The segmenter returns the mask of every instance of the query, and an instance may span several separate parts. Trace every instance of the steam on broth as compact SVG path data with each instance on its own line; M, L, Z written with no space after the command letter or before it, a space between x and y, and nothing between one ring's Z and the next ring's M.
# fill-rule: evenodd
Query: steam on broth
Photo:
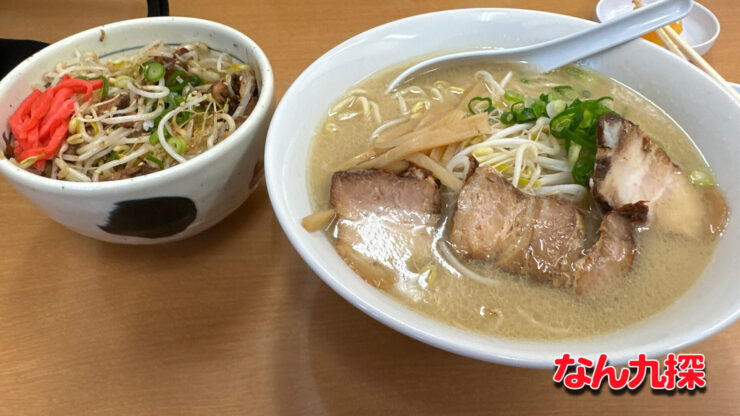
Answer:
M336 101L316 133L309 156L308 181L318 215L303 222L307 228L321 228L336 212L339 219L326 228L328 237L334 240L338 251L363 278L406 306L456 327L498 336L531 339L553 339L595 335L629 325L666 308L696 281L711 258L717 238L726 220L726 208L701 154L681 128L652 103L620 83L578 65L536 75L521 64L471 63L438 69L415 78L393 94L385 95L385 86L403 68L396 68L365 80ZM578 124L595 131L597 120L583 121L583 114L599 118L612 111L622 116L626 132L635 123L634 135L644 131L656 146L652 154L668 156L679 167L678 180L692 183L679 194L695 200L710 218L701 223L706 235L686 235L666 227L655 217L663 211L659 205L630 204L630 213L616 206L612 212L624 222L644 220L628 230L634 240L621 251L630 255L614 260L628 271L604 287L578 295L579 267L584 271L583 261L605 239L604 202L609 177L597 184L604 195L589 187L594 168L618 170L617 162L610 165L604 148L557 136L551 121L576 111L581 104ZM463 223L465 191L475 204L484 192L472 188L475 174L504 179L513 200L526 204L512 221L522 228L557 227L554 221L522 222L521 217L535 209L545 213L545 205L555 204L575 217L572 262L559 257L548 267L563 267L563 273L542 269L539 260L529 271L521 263L531 259L506 262L500 259L521 256L515 249L520 242L505 240L499 252L477 257L450 238ZM400 155L403 140L439 140L447 144L396 158L387 155L393 151ZM376 203L379 186L396 191L389 206L376 211L366 205ZM388 223L368 234L362 222L369 218ZM422 200L435 197L429 184L433 177L438 183L438 208ZM415 139L414 131L437 125L443 126L445 134L426 130ZM370 192L359 192L356 183L373 180ZM614 243L601 248L603 253L614 253ZM468 135L457 142L446 139L455 134ZM395 214L413 206L415 215ZM462 228L462 233L481 232L479 223L474 230ZM395 224L408 227L399 232ZM496 239L483 234L482 240Z

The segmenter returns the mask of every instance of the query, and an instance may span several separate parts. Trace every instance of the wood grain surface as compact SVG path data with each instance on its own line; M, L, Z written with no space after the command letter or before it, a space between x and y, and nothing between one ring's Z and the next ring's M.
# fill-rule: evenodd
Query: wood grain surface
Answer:
M529 370L484 363L437 350L389 329L351 306L323 284L294 251L275 219L264 185L239 209L216 227L184 242L154 247L132 247L107 244L82 237L49 220L0 178L2 249L0 256L0 415L54 415L121 414L127 415L234 414L286 415L303 414L558 414L740 414L740 324L736 324L688 350L706 354L708 388L701 393L656 394L647 389L634 393L569 394L552 383L552 371ZM373 26L419 13L462 7L510 7L546 10L592 19L596 1L504 0L363 1L222 0L217 3L191 0L171 0L171 14L218 20L247 34L263 46L274 67L278 99L305 67L336 44ZM118 0L22 1L0 0L0 37L29 38L51 42L98 24L145 15L145 2ZM718 15L723 32L706 58L729 80L740 81L739 27L740 3L728 0L702 0Z

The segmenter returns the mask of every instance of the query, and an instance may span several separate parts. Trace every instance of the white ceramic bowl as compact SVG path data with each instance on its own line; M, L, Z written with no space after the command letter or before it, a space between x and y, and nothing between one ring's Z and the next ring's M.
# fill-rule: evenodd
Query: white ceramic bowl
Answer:
M137 244L147 244L179 240L200 232L215 224L241 205L261 179L264 142L274 103L273 73L268 59L256 43L240 32L221 24L199 19L179 17L158 17L123 21L90 29L52 44L21 63L0 82L0 132L9 133L8 119L20 103L31 91L31 85L40 82L42 74L53 68L56 63L74 57L74 50L97 52L100 56L115 54L145 45L155 40L174 43L202 40L212 48L226 52L255 68L260 96L255 108L245 122L229 137L209 150L187 162L159 172L124 180L96 183L76 183L40 177L17 167L7 160L0 160L0 171L12 185L52 219L81 234L109 242ZM101 29L106 34L101 42Z
M701 4L695 2L689 14L683 20L683 31L681 35L689 44L694 49L700 54L704 54L712 47L720 32L720 25L718 20L710 10ZM596 7L596 17L601 22L608 21L633 10L633 4L631 0L601 0ZM649 5L657 0L646 0L645 3Z
M346 41L315 61L291 86L279 104L268 132L265 163L268 189L277 217L290 240L311 268L334 290L361 310L385 324L421 341L452 352L484 360L520 366L552 368L554 358L565 352L587 356L608 353L612 363L621 364L641 353L653 356L684 348L727 326L740 315L740 280L735 276L740 267L740 224L732 215L725 235L718 246L715 257L700 280L683 296L665 310L643 321L617 331L593 337L560 341L528 341L493 337L457 329L426 317L398 303L365 282L348 267L336 253L330 241L321 233L308 233L301 226L301 219L313 211L306 181L307 155L312 137L330 105L349 88L372 73L414 57L465 49L491 47L515 47L543 41L589 27L597 23L566 16L535 11L504 9L468 9L435 13L408 18L375 28ZM740 210L740 183L735 179L737 166L740 162L740 141L736 140L740 125L740 106L708 76L660 47L643 40L636 40L587 60L585 64L634 88L668 112L694 138L713 168L733 212Z

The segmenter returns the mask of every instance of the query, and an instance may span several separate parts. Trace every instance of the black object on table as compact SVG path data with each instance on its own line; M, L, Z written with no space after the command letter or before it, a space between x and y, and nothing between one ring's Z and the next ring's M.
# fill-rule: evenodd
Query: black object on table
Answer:
M0 59L0 80L21 62L35 53L48 45L48 43L34 40L22 39L4 39L0 38L0 55L3 59ZM147 17L160 16L169 16L169 7L168 0L147 0Z

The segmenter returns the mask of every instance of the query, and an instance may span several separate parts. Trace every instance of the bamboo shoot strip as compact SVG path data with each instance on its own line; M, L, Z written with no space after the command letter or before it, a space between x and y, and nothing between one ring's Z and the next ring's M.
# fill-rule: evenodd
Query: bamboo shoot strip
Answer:
M381 141L376 140L374 144L375 149L381 150L396 147L406 141L412 140L435 131L442 127L449 125L464 119L466 115L466 113L455 109L443 115L434 122L423 128L419 128L404 135L391 140Z
M437 147L454 143L482 134L491 134L491 128L488 122L488 114L484 113L478 115L472 116L448 125L406 141L371 160L358 165L359 168L381 168L391 163L404 158L414 153L421 152Z
M314 232L319 230L324 229L330 224L333 219L335 215L335 211L332 209L320 211L307 216L302 219L302 225L306 231L310 232Z
M346 170L354 167L361 163L369 160L374 157L378 154L374 149L370 149L353 157L336 167L336 171Z

